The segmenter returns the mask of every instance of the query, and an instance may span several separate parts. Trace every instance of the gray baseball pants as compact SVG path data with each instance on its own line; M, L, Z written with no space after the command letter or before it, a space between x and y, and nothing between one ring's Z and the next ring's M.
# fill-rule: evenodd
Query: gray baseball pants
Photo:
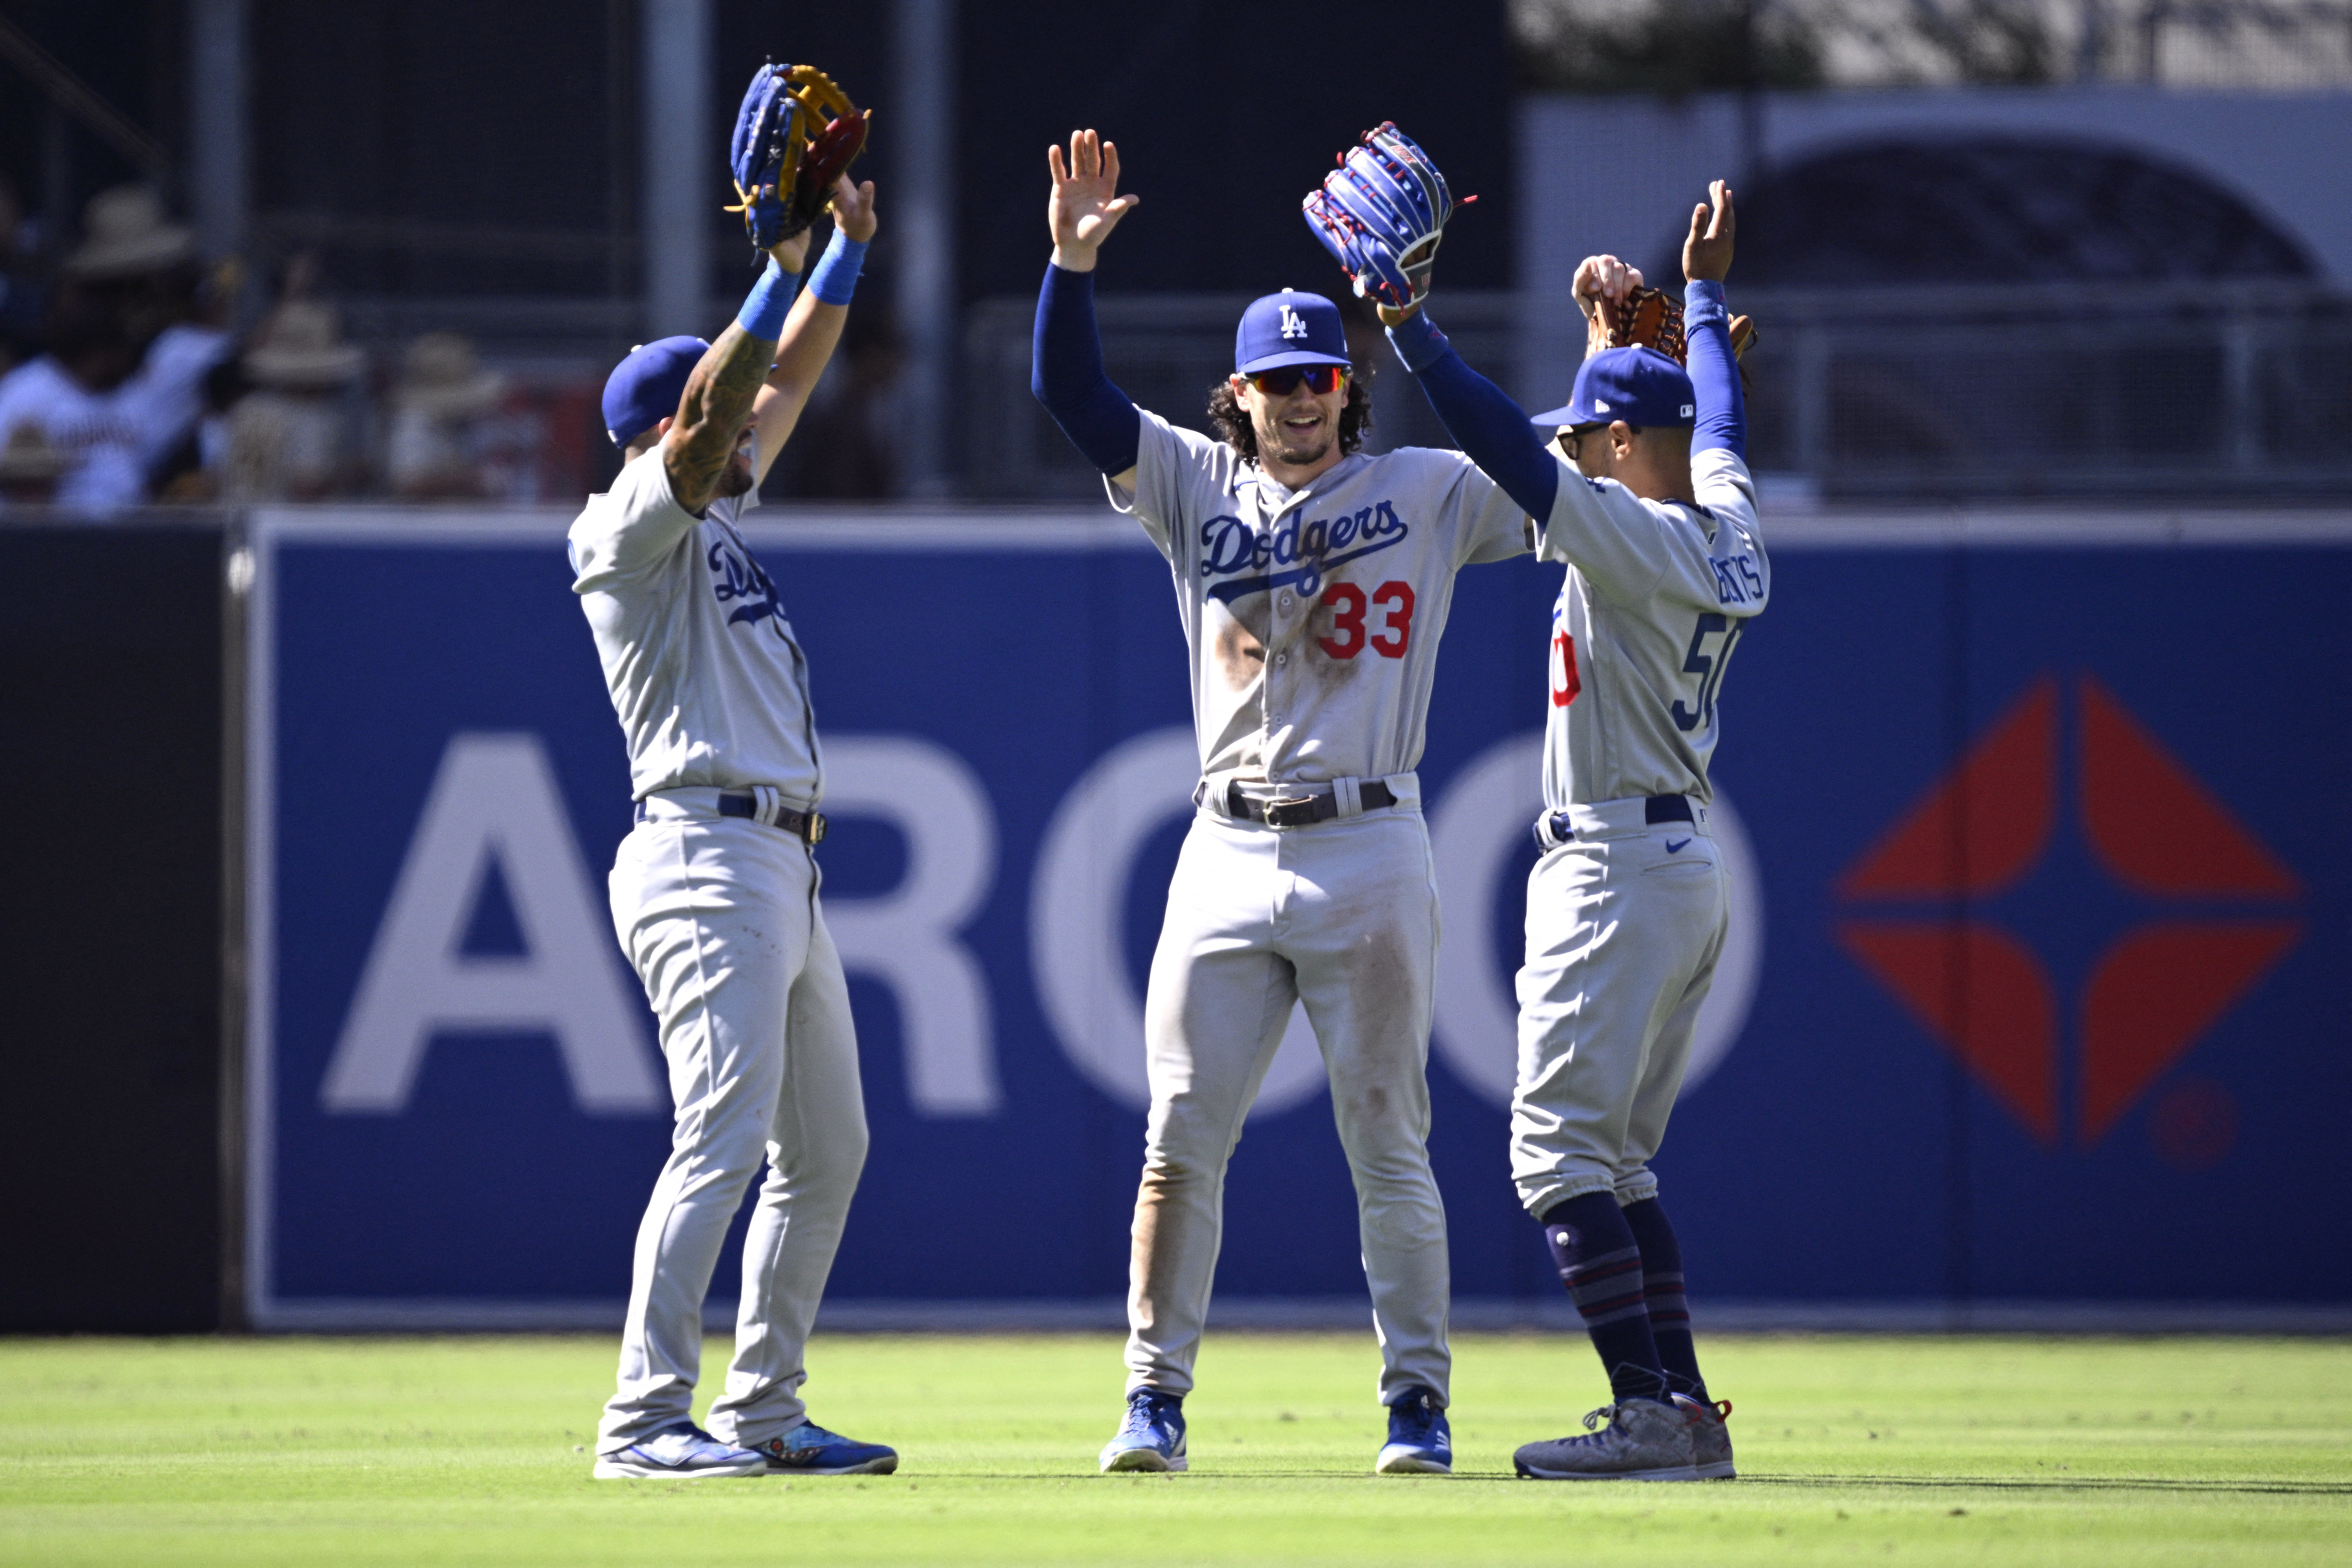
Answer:
M1727 883L1700 806L1695 823L1644 824L1642 800L1571 807L1576 836L1564 843L1544 835L1549 847L1529 874L1526 909L1526 957L1516 982L1519 1005L1517 1084L1512 1110L1511 1158L1514 1181L1526 1211L1538 1218L1555 1204L1590 1192L1613 1191L1622 1205L1656 1196L1657 1182L1646 1164L1658 1150L1686 1067L1697 1016L1712 982L1727 928Z
M622 843L609 882L615 929L656 1013L675 1107L672 1147L639 1228L616 1388L599 1429L598 1452L611 1453L689 1415L701 1355L703 1303L725 1235L763 1160L768 1164L746 1236L735 1350L723 1394L711 1405L707 1426L720 1439L755 1445L805 1422L803 1352L866 1152L867 1138L848 993L817 899L818 872L806 845L773 826L716 815L714 791L688 789L651 796L649 815Z
M1397 775L1400 805L1300 827L1273 828L1204 812L1196 817L1180 856L1150 973L1145 1017L1152 1103L1131 1238L1128 1385L1189 1393L1221 1246L1226 1165L1297 1002L1303 1001L1328 1074L1336 1124L1356 1184L1361 1252L1383 1363L1378 1388L1385 1404L1416 1384L1449 1399L1449 1269L1444 1213L1425 1148L1430 1119L1426 1068L1439 917L1430 846L1411 775Z

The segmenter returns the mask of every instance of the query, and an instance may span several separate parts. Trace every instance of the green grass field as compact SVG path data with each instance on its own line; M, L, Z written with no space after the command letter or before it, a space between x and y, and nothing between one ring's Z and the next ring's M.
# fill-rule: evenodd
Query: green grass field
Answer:
M614 1360L604 1338L0 1341L0 1562L46 1564L317 1563L2352 1563L2352 1344L2342 1341L1719 1337L1701 1342L1715 1391L1734 1400L1740 1481L1694 1485L1542 1484L1511 1479L1508 1454L1519 1441L1562 1433L1600 1394L1590 1350L1570 1339L1472 1335L1456 1342L1455 1478L1374 1479L1368 1469L1381 1434L1368 1336L1213 1335L1189 1408L1192 1472L1182 1476L1101 1478L1092 1458L1117 1420L1121 1374L1109 1336L821 1337L812 1348L811 1406L822 1422L902 1450L894 1478L596 1483L584 1451Z

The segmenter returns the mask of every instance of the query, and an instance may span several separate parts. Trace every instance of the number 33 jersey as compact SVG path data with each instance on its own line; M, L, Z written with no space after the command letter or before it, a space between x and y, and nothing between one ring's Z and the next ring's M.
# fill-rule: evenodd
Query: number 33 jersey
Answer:
M1551 628L1544 785L1547 809L1663 794L1710 801L1709 763L1719 736L1719 699L1724 675L1748 623L1766 607L1770 567L1758 529L1753 481L1742 459L1725 448L1694 452L1691 461L1696 504L1643 500L1614 480L1590 480L1564 459L1557 498L1537 537L1538 557L1568 563Z
M1279 485L1223 442L1173 426L1145 410L1133 497L1109 484L1112 506L1135 517L1170 563L1192 660L1192 698L1203 777L1213 790L1234 779L1285 784L1381 777L1412 770L1422 753L1435 658L1459 567L1524 554L1529 544L1521 510L1460 453L1421 448L1348 457L1297 491Z

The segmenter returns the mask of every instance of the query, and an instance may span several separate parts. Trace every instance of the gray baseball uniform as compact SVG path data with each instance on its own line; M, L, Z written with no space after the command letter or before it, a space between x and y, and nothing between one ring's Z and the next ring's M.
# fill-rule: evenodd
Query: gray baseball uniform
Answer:
M1303 1001L1318 1039L1359 1198L1361 1247L1384 1363L1380 1386L1384 1403L1417 1384L1448 1398L1448 1267L1444 1213L1425 1150L1429 1113L1425 1070L1439 910L1417 780L1436 653L1459 568L1521 554L1528 546L1522 510L1459 453L1421 449L1349 457L1297 491L1278 485L1225 445L1144 413L1133 496L1112 485L1112 505L1136 518L1170 562L1189 648L1202 777L1151 970L1146 1013L1152 1105L1133 1234L1128 1358L1131 1384L1188 1393L1221 1238L1223 1186L1228 1158L1296 1002ZM1268 826L1267 805L1319 795L1331 796L1333 815L1297 826Z
M735 1357L707 1425L722 1440L754 1446L802 1424L803 1353L866 1153L866 1134L846 984L817 899L820 877L808 843L778 825L780 813L813 811L824 788L803 658L772 581L744 545L734 519L757 498L714 500L698 519L676 502L658 445L626 466L609 493L593 497L569 531L576 582L627 742L640 819L620 847L609 883L615 929L656 1013L675 1102L675 1139L637 1237L617 1389L600 1426L599 1453L612 1453L688 1416L700 1362L702 1305L726 1231L763 1158L769 1165L747 1234ZM723 795L750 795L754 816L724 814Z
M1692 457L1696 504L1643 500L1612 480L1589 480L1563 459L1557 497L1539 533L1538 555L1568 565L1554 616L1539 838L1546 849L1528 879L1526 962L1518 975L1519 1058L1511 1155L1520 1199L1532 1215L1586 1192L1612 1190L1628 1205L1656 1193L1646 1162L1656 1151L1683 1076L1697 1013L1710 985L1727 921L1723 874L1707 829L1708 765L1719 734L1718 699L1724 674L1744 628L1768 602L1771 571L1758 530L1753 482L1740 457L1718 447ZM1686 798L1690 821L1655 812L1651 797Z

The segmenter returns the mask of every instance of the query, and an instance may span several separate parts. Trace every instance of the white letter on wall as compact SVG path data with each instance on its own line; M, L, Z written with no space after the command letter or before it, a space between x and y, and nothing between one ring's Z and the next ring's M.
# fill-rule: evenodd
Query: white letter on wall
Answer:
M878 897L824 898L825 918L846 970L867 973L894 992L901 1021L908 1097L917 1113L933 1117L991 1117L1002 1107L993 1043L992 1005L984 973L957 932L971 920L991 890L997 859L993 810L981 781L959 756L932 742L909 736L829 738L824 744L826 812L843 816L872 816L889 822L908 841L908 868L901 885Z
M644 1038L645 999L625 983L605 900L592 884L541 741L533 734L459 733L450 739L320 1091L329 1112L397 1113L405 1108L430 1040L440 1030L545 1030L555 1037L577 1106L592 1115L658 1112L666 1103ZM458 951L493 857L503 874L526 951L521 956L463 956Z
M1193 815L1191 794L1200 775L1197 745L1190 727L1171 727L1136 736L1108 752L1073 786L1048 826L1039 855L1032 894L1031 959L1040 999L1067 1058L1096 1088L1130 1110L1145 1110L1150 1101L1145 1051L1143 1007L1127 969L1123 928L1133 861L1146 841L1168 822ZM1326 1083L1324 1066L1302 1005L1297 1005L1250 1115L1274 1115L1311 1099Z

